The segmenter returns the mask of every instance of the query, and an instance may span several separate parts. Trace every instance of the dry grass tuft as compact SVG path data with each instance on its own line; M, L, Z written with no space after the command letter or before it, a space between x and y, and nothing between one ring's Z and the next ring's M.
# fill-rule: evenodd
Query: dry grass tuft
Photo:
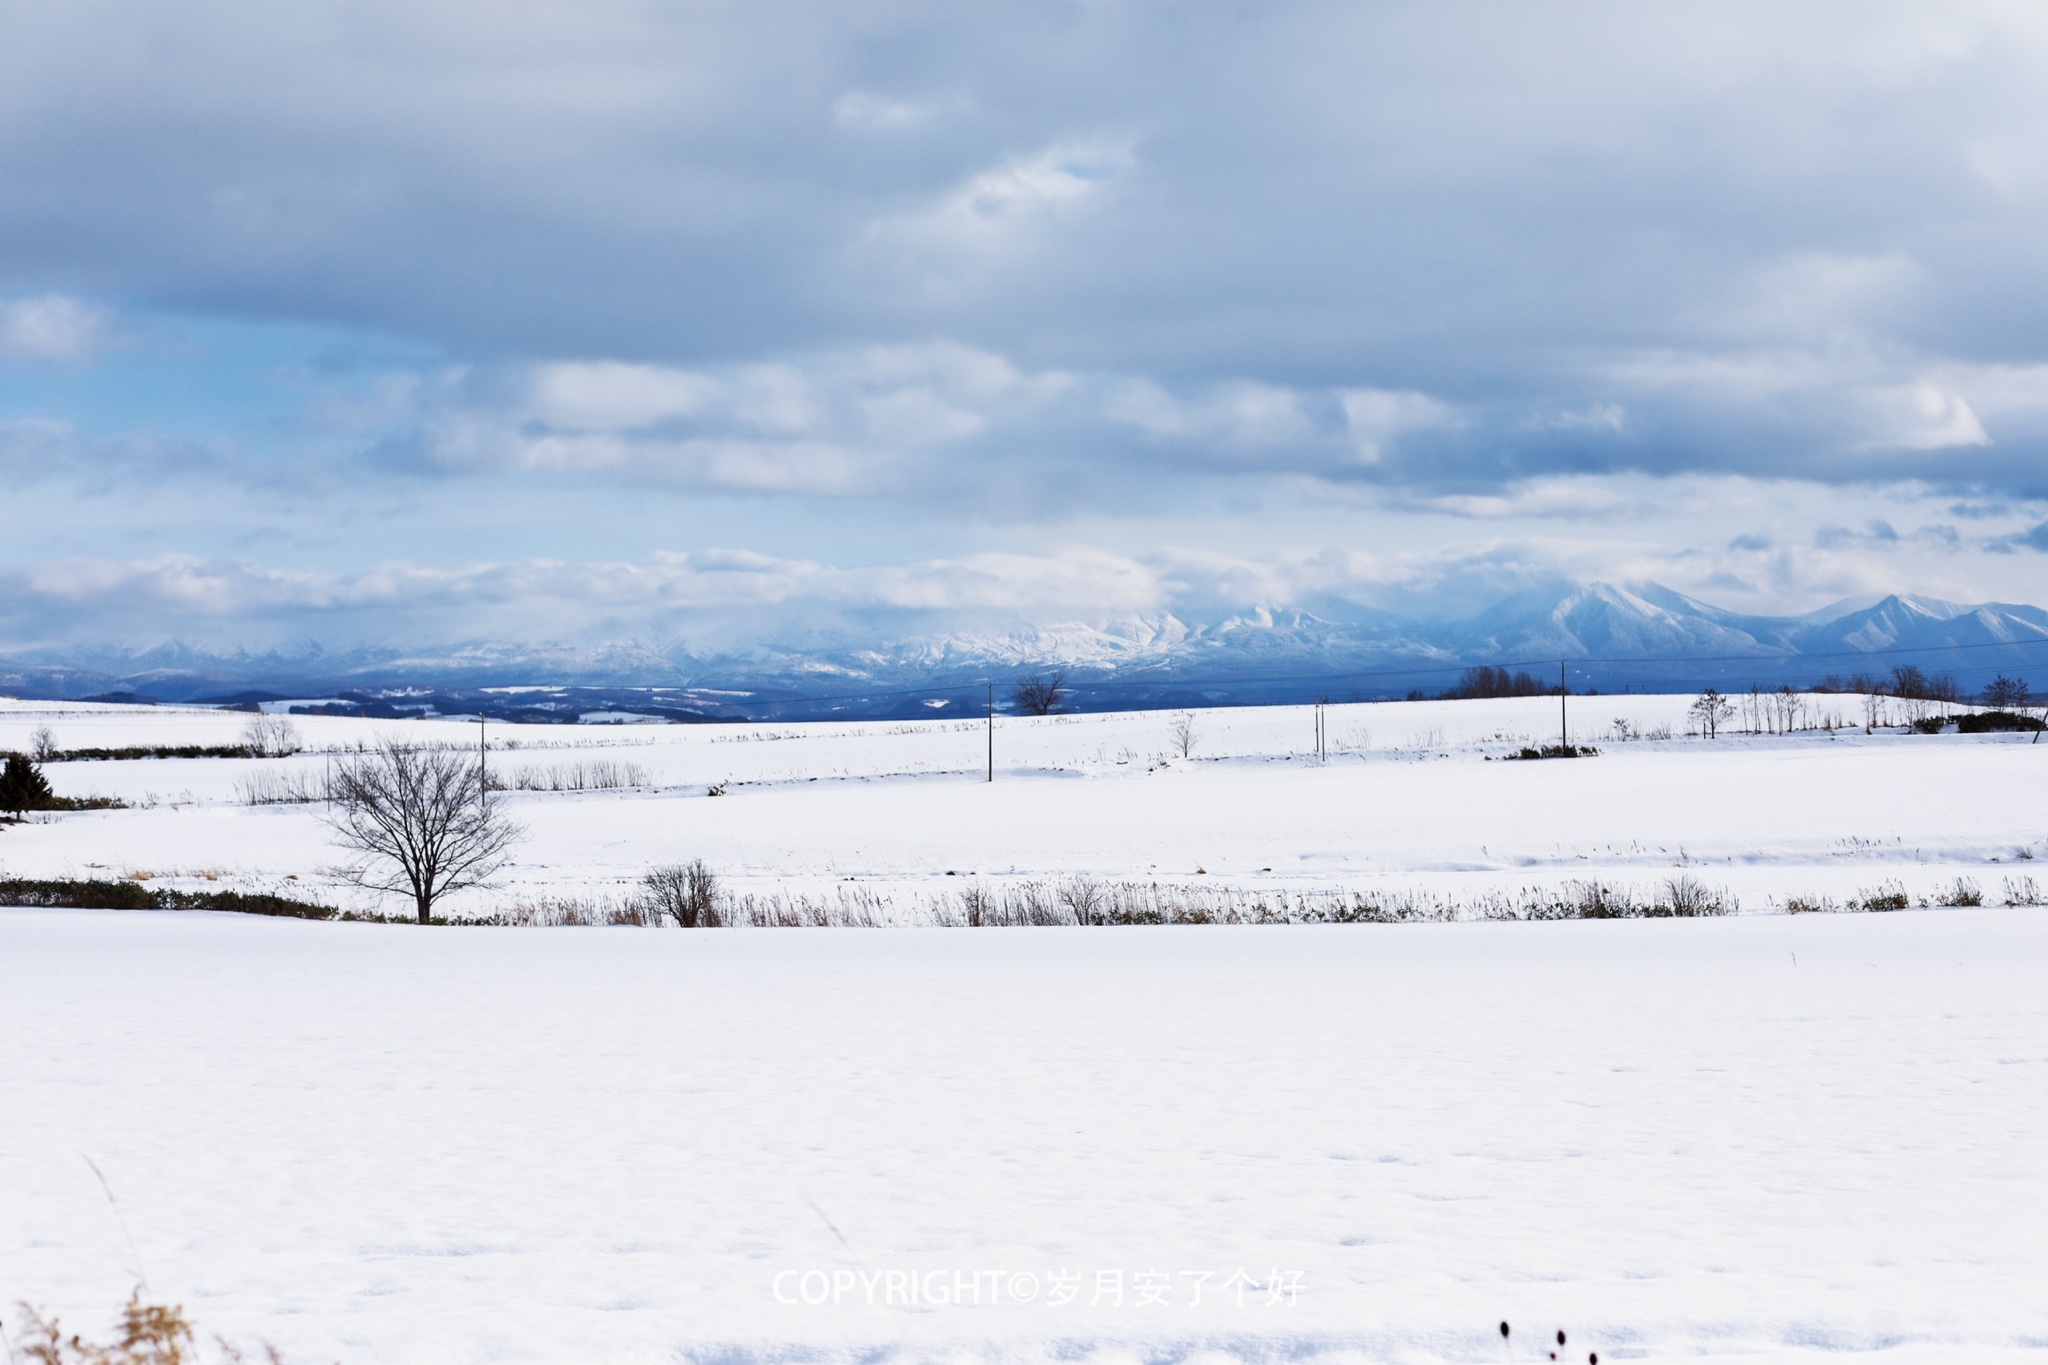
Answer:
M572 762L521 768L511 776L510 785L514 790L537 792L572 792L627 789L652 785L647 771L638 764L608 760L577 760ZM493 773L490 779L495 786L502 779Z
M646 926L652 923L645 908L635 899L618 900L600 896L586 898L567 895L537 897L516 902L498 915L481 919L479 923L498 923L524 927Z
M1973 879L1959 876L1954 883L1937 893L1936 904L1949 907L1974 907L1983 905L1982 887Z
M65 1336L56 1317L46 1319L27 1304L17 1305L28 1321L24 1334L9 1344L10 1358L16 1354L36 1365L179 1365L197 1358L190 1352L195 1340L193 1329L180 1308L142 1303L139 1287L122 1310L119 1341L102 1347L85 1341L77 1334Z
M1862 888L1850 903L1851 908L1871 913L1900 911L1909 908L1911 901L1902 884L1896 881L1889 881L1872 888Z
M238 799L243 805L256 806L292 804L315 804L328 801L332 794L326 773L311 770L283 771L260 769L238 778L234 784Z
M18 1306L27 1323L21 1334L10 1340L1 1337L10 1361L20 1360L36 1365L200 1365L195 1329L181 1307L146 1303L138 1286L123 1307L117 1327L117 1339L107 1344L90 1343L77 1333L66 1335L55 1317L46 1318L25 1303ZM229 1342L216 1338L223 1365L245 1365L250 1358ZM284 1365L276 1347L264 1343L262 1359L272 1365Z

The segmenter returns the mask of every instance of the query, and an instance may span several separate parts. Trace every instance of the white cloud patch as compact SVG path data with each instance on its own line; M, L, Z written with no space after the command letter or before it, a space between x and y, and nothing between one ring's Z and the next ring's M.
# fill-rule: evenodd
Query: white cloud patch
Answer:
M869 133L894 134L918 129L961 107L961 100L946 98L903 98L886 95L870 90L851 90L839 97L832 106L833 122L842 127Z
M1991 439L1967 400L1926 381L1879 392L1870 398L1881 432L1865 442L1865 448L1934 451L1991 444Z
M935 194L919 196L908 206L892 208L874 217L850 243L847 268L862 278L862 288L885 307L900 308L907 301L970 297L990 289L1008 289L1029 276L1031 263L1049 264L1044 254L1064 243L1069 250L1080 249L1094 214L1114 187L1129 177L1137 164L1131 139L1106 136L1056 142L1027 154L1005 157Z
M584 474L621 473L667 483L739 492L793 494L817 497L843 497L874 491L871 463L852 451L820 442L708 439L682 440L632 440L610 435L543 435L522 441L518 452L521 463L531 469Z
M1339 396L1351 441L1360 461L1377 465L1402 438L1416 433L1447 428L1457 424L1456 414L1442 402L1422 392L1356 388L1343 391Z
M1595 434L1616 434L1625 430L1627 425L1626 411L1621 404L1595 401L1579 409L1545 412L1532 415L1523 422L1524 429Z
M1253 381L1233 381L1210 385L1188 396L1177 395L1151 380L1135 379L1113 384L1103 409L1108 418L1154 436L1218 443L1241 452L1277 452L1315 441L1322 434L1310 408L1310 397L1288 387Z
M1936 400L1952 396L1981 421L1987 434L1995 433L2009 440L2019 438L2038 440L2048 436L2048 364L1948 364L1932 368L1923 381L1935 390Z
M174 555L132 560L78 558L0 572L8 601L0 618L18 638L35 622L47 627L85 612L129 625L218 636L221 625L246 628L252 635L287 620L331 637L381 633L377 621L450 637L490 627L513 639L532 639L537 632L568 631L597 616L651 625L674 620L677 613L787 609L814 614L819 610L1040 617L1077 613L1093 618L1160 609L1173 593L1159 565L1086 546L1033 555L997 552L860 567L845 567L737 550L661 553L633 561L567 563L547 560L446 565L393 560L353 572L312 572L241 561Z
M1808 347L1836 342L1846 335L1869 335L1914 304L1916 294L1931 285L1928 270L1912 257L1899 251L1876 254L1798 251L1756 263L1731 282L1727 295L1703 301L1682 320L1693 328L1722 337L1729 344L1754 346L1766 338L1783 345Z
M1130 170L1134 160L1130 144L1122 141L1103 139L1084 142L1056 144L977 174L951 196L941 213L955 222L1004 220L1048 212L1084 201Z
M539 367L533 379L530 403L535 418L557 428L584 431L614 431L640 428L703 411L722 397L722 386L708 376L656 366L608 361L560 362Z
M510 469L548 470L690 486L829 497L896 495L958 471L964 457L986 474L1084 464L1077 451L1095 450L1120 430L1137 432L1174 464L1196 463L1221 473L1351 474L1366 450L1375 458L1409 436L1459 425L1450 407L1415 391L1303 389L1249 379L1224 379L1175 388L1141 377L1028 369L998 353L949 341L826 352L775 363L698 370L609 360L564 360L488 375L457 367L418 388L417 447L436 468L473 474Z
M1028 374L998 355L948 342L916 346L867 348L812 357L806 361L699 370L602 360L555 361L475 384L460 372L422 395L420 445L437 466L470 472L506 467L582 472L690 486L832 497L881 492L918 459L958 448L1003 422L1027 421L1063 399L1074 383L1059 372Z
M1601 367L1599 374L1611 385L1647 394L1666 393L1747 407L1768 403L1787 395L1803 393L1835 393L1842 377L1840 364L1820 354L1796 349L1697 351L1651 348L1625 355Z
M2003 439L2042 441L2048 433L2048 367L1961 365L1867 345L1841 344L1819 349L1724 352L1649 352L1613 362L1603 371L1607 383L1630 395L1630 411L1649 415L1650 427L1691 443L1728 450L1781 440L1790 432L1803 432L1808 446L1792 464L1808 463L1839 478L1871 477L1900 468L1900 456L1941 455L1993 447ZM1955 464L1928 466L1927 473L1950 477L1973 477ZM1891 457L1881 464L1858 461L1859 456ZM1990 476L1996 466L1981 466L1980 478Z
M1465 518L1491 521L1520 520L1598 521L1642 515L1655 505L1638 491L1610 478L1546 478L1532 480L1493 492L1474 494L1441 494L1414 499L1414 506Z
M111 316L104 310L65 294L47 294L0 304L0 357L71 365L86 364L97 358L113 338Z

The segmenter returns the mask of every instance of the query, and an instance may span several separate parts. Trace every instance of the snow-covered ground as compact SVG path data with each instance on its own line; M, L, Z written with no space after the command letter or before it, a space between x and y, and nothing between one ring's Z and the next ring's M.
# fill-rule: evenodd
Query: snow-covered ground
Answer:
M75 1327L102 1324L138 1274L214 1332L276 1342L292 1360L395 1363L764 1361L1545 1361L1539 1334L1568 1331L1567 1360L2038 1362L2048 1340L2048 910L1989 909L1731 919L1308 927L734 932L419 930L232 916L0 910L0 1297L41 1302Z
M702 857L734 890L827 894L850 883L889 900L907 919L972 876L1009 883L1077 877L1265 888L1425 891L1461 899L1599 875L1648 890L1681 869L1758 910L1792 896L1845 898L1891 881L1928 900L1968 877L1990 902L2025 898L2031 853L2047 851L2037 790L2048 754L2030 735L1928 736L1859 729L1685 738L1685 696L1574 697L1572 735L1604 749L1594 761L1496 762L1522 744L1558 735L1555 698L1330 706L1326 761L1316 762L1311 707L1198 711L1192 756L1177 754L1166 712L997 719L994 783L986 782L987 730L965 722L712 726L492 727L488 760L501 778L606 763L642 784L624 790L510 793L505 801L530 833L499 886L450 901L452 913L485 914L526 897L622 895L650 865ZM0 871L19 877L145 875L190 884L283 887L362 909L368 902L323 875L340 860L316 807L242 805L249 782L290 777L317 782L326 758L312 751L291 759L68 762L47 769L60 794L119 796L134 809L57 815L0 832ZM0 702L0 747L26 748L35 728L48 725L62 747L233 742L247 717L215 711ZM474 724L299 718L314 749L365 743L387 733L472 744ZM1861 720L1860 697L1815 697L1807 714ZM1668 726L1676 739L1615 741L1617 717L1639 731Z
M736 890L879 895L906 919L967 883L1086 878L1271 889L1398 888L1458 897L1593 876L1646 887L1679 873L1734 890L1749 915L1695 920L958 931L439 930L220 915L0 909L0 1301L26 1299L98 1328L138 1276L213 1332L276 1342L292 1360L349 1362L1542 1361L1566 1329L1564 1359L1984 1361L2048 1360L2048 908L2000 905L2043 849L2043 747L2025 737L1835 733L1685 739L1683 697L1574 698L1574 736L1604 749L1586 762L1500 762L1555 735L1556 699L1330 707L1322 762L1307 707L1201 712L1185 758L1163 713L997 720L994 783L980 725L492 727L490 765L503 777L579 763L637 768L630 790L507 794L530 834L503 883L452 908L479 914L531 895L621 895L648 865L701 856ZM243 804L250 779L318 775L326 756L51 763L57 790L131 802L0 829L0 876L110 876L283 890L356 906L316 808ZM0 748L25 748L45 724L63 747L233 742L247 717L216 712L0 702ZM1962 877L1982 885L1985 908L1787 917L1774 904L1895 882L1929 900ZM474 743L474 725L300 719L316 751L391 735ZM1615 718L1679 738L1614 740ZM1857 698L1812 703L1860 720Z

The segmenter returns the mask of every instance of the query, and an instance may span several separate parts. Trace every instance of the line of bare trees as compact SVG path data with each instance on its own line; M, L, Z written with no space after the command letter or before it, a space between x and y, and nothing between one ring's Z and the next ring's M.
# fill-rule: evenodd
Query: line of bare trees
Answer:
M1557 684L1544 684L1524 670L1511 673L1504 667L1489 667L1481 665L1465 669L1457 682L1443 694L1445 699L1472 699L1538 696L1555 694Z
M1902 663L1883 675L1861 672L1846 675L1829 674L1811 691L1827 693L1855 693L1870 696L1887 696L1903 700L1961 704L1971 700L1951 673L1930 674L1917 665ZM2029 704L2032 694L2026 679L1998 674L1976 694L1975 701L1996 710L2013 710Z
M1691 732L1713 739L1739 715L1745 732L1757 734L1791 733L1798 730L1842 728L1842 717L1818 708L1811 697L1788 684L1771 690L1753 684L1747 693L1727 696L1712 688L1705 689L1687 710ZM1894 667L1888 679L1862 673L1845 678L1832 675L1812 692L1824 695L1841 691L1861 695L1865 730L1892 723L1887 702L1898 701L1909 723L1926 723L1929 716L1947 714L1939 709L1969 703L1950 674L1931 678L1914 665ZM1978 692L1975 702L1993 712L2018 713L2028 706L2032 695L2025 679L1998 675Z

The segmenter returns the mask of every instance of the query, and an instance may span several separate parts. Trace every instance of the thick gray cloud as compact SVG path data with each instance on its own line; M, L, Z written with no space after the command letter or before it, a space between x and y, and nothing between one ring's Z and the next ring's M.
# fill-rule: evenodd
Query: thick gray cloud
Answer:
M1421 392L1471 418L1388 461L1379 476L1495 478L1545 468L1784 467L1844 478L1881 472L2024 481L2048 417L2048 267L2038 250L2048 178L2048 17L2025 5L1393 6L893 5L365 4L288 7L89 1L9 10L0 58L0 254L12 293L56 288L194 310L341 322L435 341L464 356L577 357L714 365L942 336L1023 366L1137 374L1166 385L1226 381Z
M1461 523L1460 564L1544 539L1539 572L1683 567L1684 544L1652 563L1625 532L1644 496L1684 534L1686 491L1644 495L1635 476L1784 481L1806 524L1704 518L1695 583L1798 596L1884 578L1826 555L1928 571L1994 545L2039 521L2048 472L2048 12L2024 3L1631 5L652 4L362 0L348 5L85 0L0 10L0 478L43 499L47 525L104 518L110 488L175 490L134 547L150 563L277 561L251 574L357 574L404 551L450 505L473 509L439 553L463 563L620 562L734 546L789 562L952 564L980 551L1042 550L1004 538L1019 524L1122 563L1222 544L1249 564L1370 543L1397 560ZM1827 507L1825 489L1903 488L1998 510L1973 540L1912 509ZM641 527L600 548L563 527L563 507L604 504ZM199 520L165 527L163 509L214 509L280 539L254 548ZM263 328L328 335L264 358ZM648 529L650 505L688 509L669 540ZM1895 540L1831 529L1898 517ZM96 511L55 499L67 470ZM94 365L138 377L89 387ZM132 397L177 389L186 407Z

